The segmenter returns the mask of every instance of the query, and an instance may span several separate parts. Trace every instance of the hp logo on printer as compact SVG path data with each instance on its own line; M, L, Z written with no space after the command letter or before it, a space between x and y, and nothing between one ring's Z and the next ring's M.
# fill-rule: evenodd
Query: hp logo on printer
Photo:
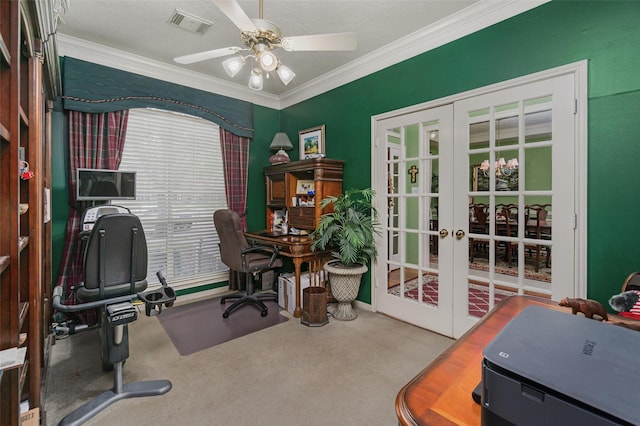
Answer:
M590 356L592 356L597 342L586 339L582 350L582 354Z

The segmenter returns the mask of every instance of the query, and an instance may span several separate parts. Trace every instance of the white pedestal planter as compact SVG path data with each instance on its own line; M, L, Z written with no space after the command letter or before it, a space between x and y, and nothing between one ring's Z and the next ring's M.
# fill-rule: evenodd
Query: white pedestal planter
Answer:
M356 299L359 289L362 275L369 270L366 265L359 265L355 267L347 267L337 261L330 261L324 265L324 269L329 273L329 278L331 285L331 293L338 302L338 306L335 312L333 312L333 318L340 320L352 320L357 318L357 314L352 307L352 302Z

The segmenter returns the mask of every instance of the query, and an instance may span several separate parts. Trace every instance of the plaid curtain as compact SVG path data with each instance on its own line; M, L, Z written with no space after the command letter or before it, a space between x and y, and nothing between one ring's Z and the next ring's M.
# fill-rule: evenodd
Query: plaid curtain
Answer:
M69 203L71 207L68 218L63 256L57 281L57 285L63 286L65 293L65 304L74 304L73 288L83 280L83 256L80 250L82 245L78 239L83 211L89 204L75 201L76 191L76 169L81 168L106 169L117 170L121 159L126 133L128 110L105 113L87 113L75 111L68 111L69 145ZM96 320L88 316L82 320L89 323Z
M222 152L224 172L226 197L229 209L236 212L240 217L243 230L246 230L246 203L248 172L249 148L250 139L236 135L220 127L220 137ZM229 288L233 290L240 289L244 281L242 277L237 276L230 270L229 284Z

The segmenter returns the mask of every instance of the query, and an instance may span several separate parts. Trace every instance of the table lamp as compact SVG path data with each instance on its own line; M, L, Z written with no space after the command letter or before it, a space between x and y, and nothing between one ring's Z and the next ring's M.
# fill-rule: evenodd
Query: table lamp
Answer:
M285 151L294 148L289 138L286 133L282 132L277 132L274 136L269 148L272 150L279 150L269 158L269 161L272 165L284 163L289 163L290 159L288 155Z

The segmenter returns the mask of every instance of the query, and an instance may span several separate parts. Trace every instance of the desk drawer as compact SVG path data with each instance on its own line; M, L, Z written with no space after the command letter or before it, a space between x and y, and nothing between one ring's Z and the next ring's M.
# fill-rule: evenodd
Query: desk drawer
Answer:
M301 229L311 230L315 229L314 219L313 217L309 218L305 217L289 217L289 227L293 227Z
M289 227L294 227L304 229L308 229L312 230L315 229L315 209L312 207L289 207L289 214L288 218L289 222Z

